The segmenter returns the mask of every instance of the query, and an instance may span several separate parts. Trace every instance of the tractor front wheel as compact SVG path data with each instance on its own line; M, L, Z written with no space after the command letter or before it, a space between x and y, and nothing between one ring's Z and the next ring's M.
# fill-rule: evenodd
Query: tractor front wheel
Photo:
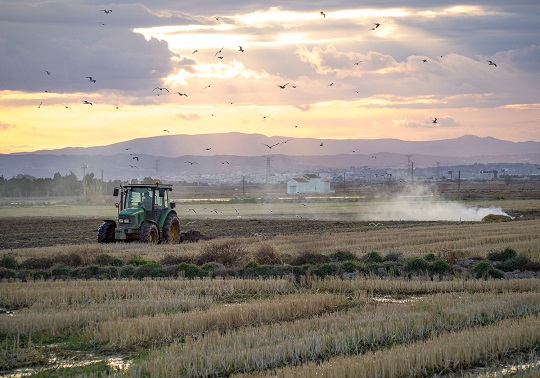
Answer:
M99 226L98 231L98 243L114 243L115 241L115 233L116 223L113 221L105 221Z
M166 218L163 225L163 236L164 242L176 244L180 243L180 223L179 219L177 215L173 213L169 213Z
M159 241L159 232L158 228L156 224L151 222L144 222L141 227L140 238L139 238L141 242L146 243L157 244Z

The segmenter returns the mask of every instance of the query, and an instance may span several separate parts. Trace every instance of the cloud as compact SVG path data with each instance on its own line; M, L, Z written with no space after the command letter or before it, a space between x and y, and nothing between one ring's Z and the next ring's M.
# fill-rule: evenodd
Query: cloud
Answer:
M395 127L418 128L426 128L430 129L437 128L439 129L444 128L450 128L460 126L460 124L450 116L445 116L441 118L434 117L426 118L420 121L416 120L403 119L393 120L391 124ZM437 118L436 122L433 121Z
M175 116L179 119L189 121L195 121L200 119L201 118L200 115L194 113L184 114L180 113Z
M14 124L3 122L0 121L0 130L5 131L10 129L14 129L18 127Z

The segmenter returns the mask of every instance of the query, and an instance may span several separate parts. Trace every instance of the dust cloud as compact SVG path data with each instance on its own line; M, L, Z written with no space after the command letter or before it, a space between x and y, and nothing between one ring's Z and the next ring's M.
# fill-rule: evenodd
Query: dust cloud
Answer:
M361 216L364 220L369 220L404 221L480 221L489 214L510 216L499 207L468 207L460 203L443 199L430 188L425 186L414 185L397 194L391 199L376 207L372 214Z

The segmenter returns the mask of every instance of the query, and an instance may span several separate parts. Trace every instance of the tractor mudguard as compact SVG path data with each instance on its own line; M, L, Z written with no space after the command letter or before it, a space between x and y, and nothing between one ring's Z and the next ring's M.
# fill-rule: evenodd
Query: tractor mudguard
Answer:
M176 211L171 209L168 210L163 212L157 222L157 224L160 230L161 230L164 224L165 220L170 213L177 215Z

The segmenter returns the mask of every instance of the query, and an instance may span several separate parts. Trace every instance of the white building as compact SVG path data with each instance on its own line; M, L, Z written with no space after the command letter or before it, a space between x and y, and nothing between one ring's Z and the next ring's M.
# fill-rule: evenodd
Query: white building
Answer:
M287 182L287 194L301 194L308 193L321 194L334 193L334 191L330 189L330 182L323 182L321 178L316 174L306 174L302 176L292 179Z

